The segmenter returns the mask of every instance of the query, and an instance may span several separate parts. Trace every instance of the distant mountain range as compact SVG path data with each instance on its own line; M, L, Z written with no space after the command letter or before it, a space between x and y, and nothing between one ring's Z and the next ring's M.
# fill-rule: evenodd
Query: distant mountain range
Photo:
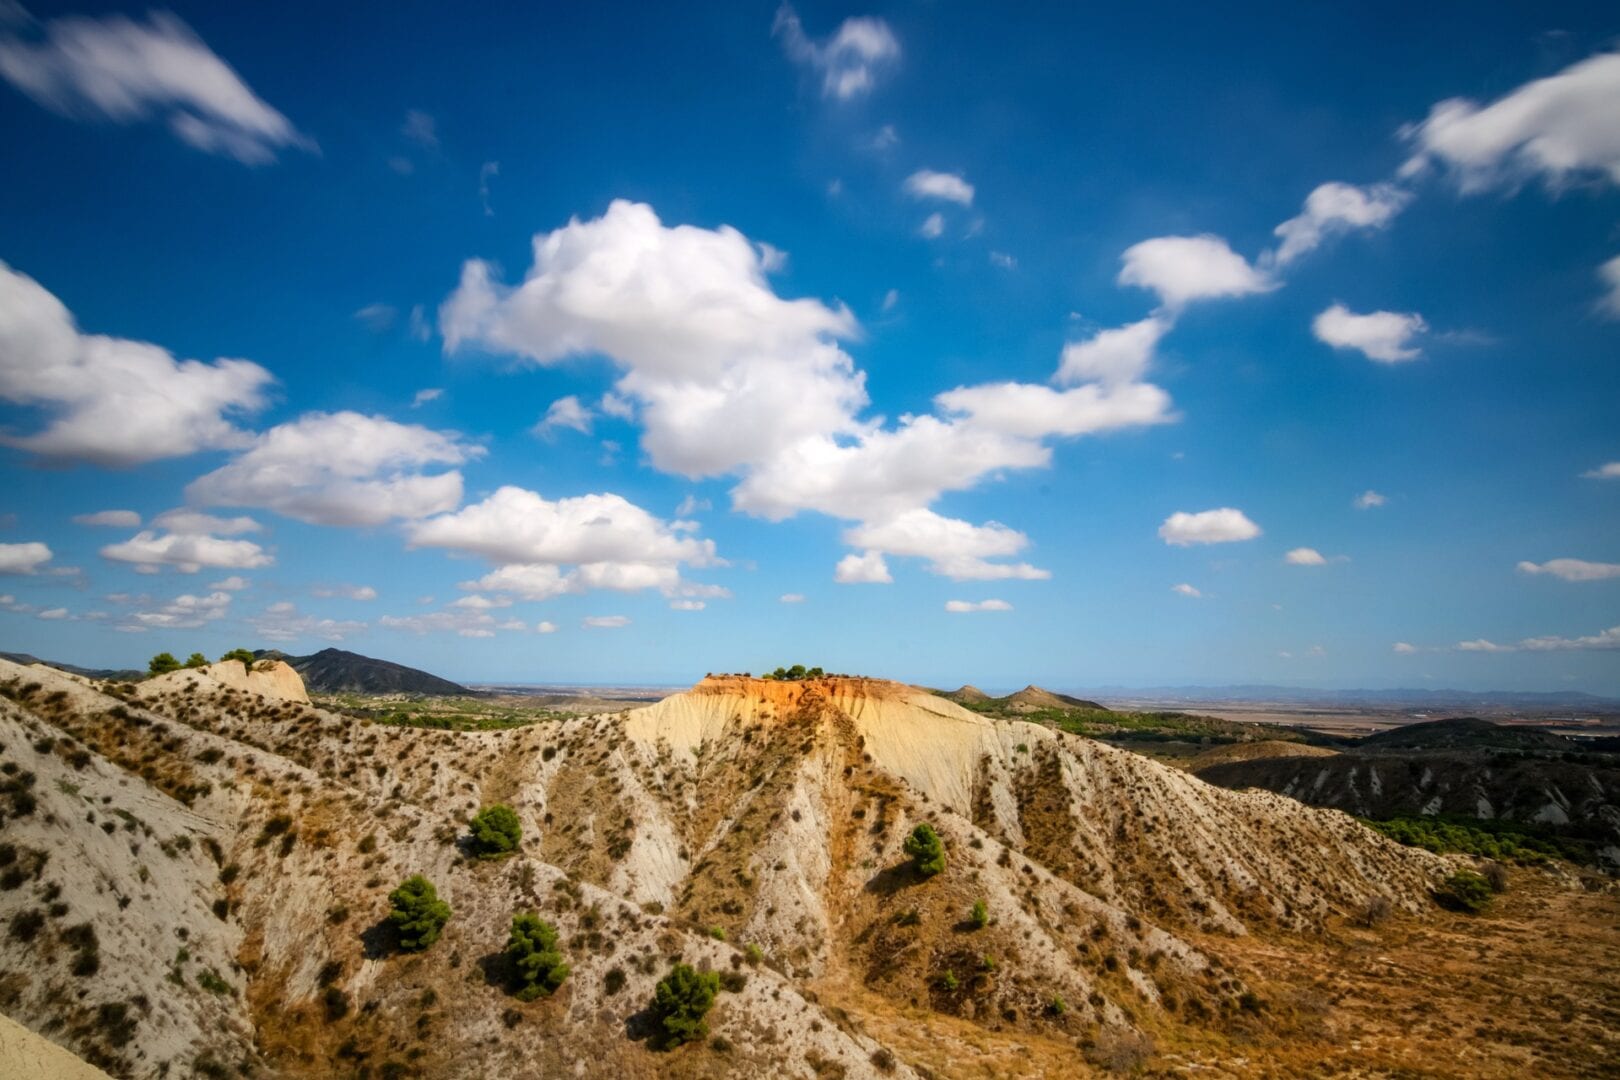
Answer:
M395 663L329 647L312 655L292 656L277 650L257 650L255 657L283 660L295 669L303 679L307 690L316 693L418 694L440 696L463 696L475 693L466 687L423 671Z
M1359 689L1331 690L1258 684L1221 686L1132 687L1114 686L1101 687L1082 691L1090 697L1193 703L1200 702L1274 702L1392 706L1424 706L1479 705L1587 708L1602 707L1620 707L1620 699L1608 698L1577 691L1471 691L1451 689Z
M21 665L45 664L63 671L89 678L101 679L124 680L144 678L148 672L134 669L94 669L42 659L27 653L7 652L0 652L0 658Z

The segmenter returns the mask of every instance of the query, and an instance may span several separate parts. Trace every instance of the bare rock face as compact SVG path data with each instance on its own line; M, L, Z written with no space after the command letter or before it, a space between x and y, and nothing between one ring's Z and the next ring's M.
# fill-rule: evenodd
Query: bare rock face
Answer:
M284 661L276 660L258 661L250 668L239 661L230 660L215 663L199 669L187 669L152 678L138 684L143 697L160 696L191 683L197 684L200 689L226 688L278 701L308 704L309 700L303 680L296 670Z
M0 1076L26 1078L33 1080L109 1080L105 1072L83 1061L67 1050L0 1014Z

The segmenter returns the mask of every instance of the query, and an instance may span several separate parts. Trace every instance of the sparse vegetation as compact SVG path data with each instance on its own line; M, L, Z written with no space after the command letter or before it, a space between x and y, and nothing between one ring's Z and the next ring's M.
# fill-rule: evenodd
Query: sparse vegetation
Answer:
M397 931L400 948L406 951L422 951L435 943L452 914L450 906L439 898L434 885L421 875L412 875L388 895L391 907L388 918Z
M688 1042L701 1040L707 1036L706 1016L713 1004L719 989L719 975L713 972L699 972L687 963L676 963L668 975L656 985L652 1011L660 1032L662 1045L671 1048Z
M558 947L558 936L555 927L531 913L522 912L514 915L504 954L512 968L516 995L520 1000L529 1001L555 992L569 976L570 970Z
M943 841L932 827L926 822L917 825L903 842L903 852L912 859L913 868L920 876L929 877L939 874L945 869L946 859Z
M511 807L503 804L495 804L480 811L472 820L470 825L475 855L483 859L496 859L503 858L515 852L520 844L522 832L520 821Z
M1583 862L1578 842L1537 834L1531 826L1503 819L1464 819L1435 816L1410 816L1381 821L1364 820L1368 826L1400 843L1438 853L1460 853L1488 859L1525 864L1536 864L1551 858L1564 857Z
M974 929L982 929L989 924L989 911L986 902L981 899L974 902L967 920Z
M788 668L780 667L760 677L765 680L784 681L801 681L807 679L823 677L824 673L820 666L808 668L801 664L796 664Z
M222 655L219 662L240 661L247 669L251 670L255 663L255 656L250 650L243 648L236 648Z
M1435 893L1435 900L1447 909L1473 914L1483 911L1492 898L1492 888L1485 877L1473 871L1464 869L1452 874Z

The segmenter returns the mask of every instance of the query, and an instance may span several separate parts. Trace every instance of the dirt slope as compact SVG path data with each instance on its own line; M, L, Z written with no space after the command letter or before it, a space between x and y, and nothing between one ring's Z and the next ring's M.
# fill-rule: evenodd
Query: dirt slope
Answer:
M378 1075L795 1076L976 1075L1076 1075L1130 1040L1237 1040L1271 995L1266 973L1243 962L1259 944L1308 940L1385 896L1408 921L1432 918L1429 890L1451 864L1385 840L1343 815L1269 793L1229 792L1131 753L1021 721L991 721L929 693L886 681L844 678L789 683L721 677L642 709L497 732L430 731L372 724L199 679L112 695L73 677L0 664L1 761L33 774L39 804L4 827L47 857L43 870L0 896L0 919L46 903L52 887L97 918L104 980L72 975L68 928L78 913L49 916L32 944L0 941L0 1010L122 1076L150 1076L205 1060L255 1064L277 1076ZM715 1042L661 1054L644 1039L652 987L674 958L734 974L709 1019ZM533 909L557 924L573 973L556 997L523 1005L505 991L499 954L513 910ZM442 940L423 955L393 954L382 922L389 888L420 871L456 910ZM494 864L462 855L467 819L481 804L509 802L525 827L521 854ZM912 873L901 842L923 820L945 838L947 870L925 880ZM84 1014L121 1001L132 1021L109 1034ZM975 900L987 904L987 926L967 919Z
M1274 740L1260 740L1214 746L1200 753L1185 764L1186 770L1196 775L1211 766L1258 760L1278 758L1314 758L1335 756L1339 751L1326 747L1314 746L1298 742Z

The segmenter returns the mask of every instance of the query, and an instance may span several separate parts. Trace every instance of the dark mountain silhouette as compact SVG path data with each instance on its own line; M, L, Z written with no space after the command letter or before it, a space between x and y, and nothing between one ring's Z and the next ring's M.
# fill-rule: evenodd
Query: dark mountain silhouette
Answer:
M464 696L474 692L461 685L417 669L335 648L329 648L308 656L291 656L276 650L257 650L255 657L283 660L297 670L309 691L316 693L398 693L440 696Z

